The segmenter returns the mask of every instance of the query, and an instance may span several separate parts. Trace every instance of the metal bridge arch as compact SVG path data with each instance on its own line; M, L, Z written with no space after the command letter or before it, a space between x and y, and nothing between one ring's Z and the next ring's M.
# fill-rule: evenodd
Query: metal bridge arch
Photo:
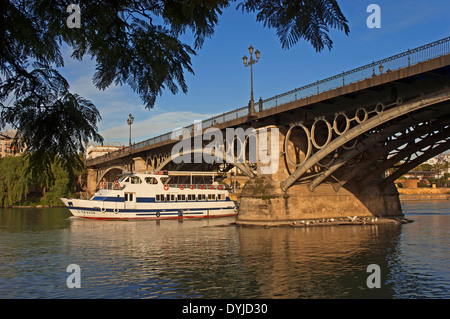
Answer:
M445 102L450 101L450 91L448 88L410 101L405 104L398 100L393 107L385 110L383 105L377 104L375 111L377 114L369 118L367 111L363 109L358 109L355 114L355 118L359 125L352 128L346 127L345 130L337 131L338 135L335 139L331 140L328 135L327 141L322 145L315 144L317 152L313 154L308 153L303 163L297 164L295 171L280 184L283 191L287 191L293 184L315 165L319 165L325 168L309 183L308 188L312 191L336 171L358 155L395 134L400 130L404 130L418 122L441 117L446 118L450 112L448 105L428 112L422 110L434 105ZM320 161L336 152L340 148L346 150L335 159L333 159L325 165L321 165ZM369 131L378 131L373 134L370 134L357 145L356 139L369 133ZM392 126L387 125L392 121L399 118L399 122ZM345 145L352 141L356 142L350 147L345 149ZM346 182L340 181L335 188L336 190ZM314 133L314 124L324 119L316 119L311 129ZM352 177L352 173L347 173L347 181ZM289 156L288 152L285 150L285 156ZM329 133L331 125L327 125ZM335 122L332 127L336 129ZM442 133L448 135L448 131ZM438 128L434 126L429 129ZM307 138L312 138L312 134ZM434 142L429 140L430 143Z

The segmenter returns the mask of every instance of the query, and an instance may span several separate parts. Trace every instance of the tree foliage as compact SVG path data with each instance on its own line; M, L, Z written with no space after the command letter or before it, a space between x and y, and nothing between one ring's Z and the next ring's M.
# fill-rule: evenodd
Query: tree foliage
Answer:
M26 160L24 157L6 157L0 159L0 207L16 205L23 201L27 195L30 184L30 177L25 174Z
M74 155L84 148L84 143L91 139L97 142L104 141L98 133L97 124L101 117L94 104L70 90L69 84L56 69L65 66L60 47L65 43L72 48L72 58L80 60L87 56L95 60L97 68L92 81L98 89L105 89L112 84L129 85L141 98L147 108L152 108L158 96L165 90L188 92L184 72L194 73L190 59L203 44L206 38L211 37L224 9L236 2L243 12L256 12L258 21L270 28L275 28L284 48L289 48L303 38L319 51L333 46L328 34L331 27L349 33L347 22L335 0L247 0L243 1L225 0L146 0L142 1L122 0L103 1L89 0L80 2L82 28L68 28L66 24L68 2L49 0L3 0L0 12L0 130L8 123L18 129L27 143L32 154L30 160L32 170L43 170L50 172L51 160L57 153L66 169L80 168L81 164ZM194 36L193 47L181 41L179 36L190 31Z
M243 2L238 5L243 11L252 12L257 12L257 21L263 22L265 26L275 29L283 48L288 49L297 43L300 39L304 39L311 44L318 53L326 47L331 50L333 43L329 35L330 27L343 31L348 35L350 31L345 17L341 11L339 6L335 0L315 0L311 1L299 0L271 0L267 1L253 0L249 0Z
M54 205L61 205L60 197L73 197L76 190L75 187L75 178L63 164L62 159L58 156L51 158L50 167L51 174L27 174L26 168L28 167L29 156L24 155L22 156L0 158L0 207L7 206L20 205L27 201L30 189L39 189L42 193L42 197L39 204ZM82 176L86 172L83 170L75 170L75 176Z

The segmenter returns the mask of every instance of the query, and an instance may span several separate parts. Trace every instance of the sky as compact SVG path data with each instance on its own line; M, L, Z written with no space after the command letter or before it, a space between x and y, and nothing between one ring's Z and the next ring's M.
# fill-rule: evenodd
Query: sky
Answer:
M136 143L147 139L222 113L246 106L250 98L250 68L243 66L242 57L248 54L250 44L261 52L261 59L253 67L255 100L267 98L358 67L449 36L450 32L450 0L337 0L350 28L349 36L338 30L331 30L330 35L334 48L317 53L308 42L301 40L289 49L283 49L275 31L256 21L256 16L236 9L236 4L232 4L222 15L212 37L206 40L203 46L191 60L195 75L185 72L185 78L188 89L187 95L180 91L175 95L166 89L158 98L153 109L146 109L138 95L127 86L111 86L103 92L93 86L92 80L95 69L95 62L86 56L81 62L70 58L71 50L67 47L63 48L65 65L61 72L71 85L70 90L93 102L100 112L102 119L98 124L99 132L104 137L104 145L127 145L129 137L128 114L132 114L135 120L132 126L132 141ZM369 28L365 22L371 14L366 8L371 4L377 4L381 10L381 28ZM191 37L187 34L183 39L193 46Z

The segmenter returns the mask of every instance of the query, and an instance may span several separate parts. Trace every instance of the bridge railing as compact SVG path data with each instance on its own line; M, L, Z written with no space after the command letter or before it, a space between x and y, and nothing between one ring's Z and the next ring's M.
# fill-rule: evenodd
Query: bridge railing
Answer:
M354 69L304 86L267 99L263 101L263 110L265 110L300 99L315 95L353 83L364 80L378 75L414 65L450 53L450 37L442 39L411 50L408 50L402 53Z
M213 127L218 124L224 123L232 120L247 116L248 114L248 107L243 107L236 110L230 111L213 117L195 124L187 126L183 128L186 132L193 133L195 130L208 128L209 127ZM133 151L138 150L144 147L155 144L161 142L171 140L172 136L172 132L166 133L132 145L131 150ZM125 151L129 150L129 147L125 147Z
M262 110L270 109L281 105L312 96L370 78L378 75L414 65L450 53L450 37L445 38L405 52L368 64L304 86L264 100L262 102ZM248 105L241 108L224 113L205 120L201 122L201 128L204 129L210 127L236 119L248 116ZM132 145L131 151L137 151L147 146L170 140L173 133L169 132ZM117 151L95 158L98 159L107 159L110 157L121 156ZM192 133L199 127L199 123L184 127L187 132ZM257 101L254 109L259 112L259 106ZM129 147L125 147L124 151L130 151Z

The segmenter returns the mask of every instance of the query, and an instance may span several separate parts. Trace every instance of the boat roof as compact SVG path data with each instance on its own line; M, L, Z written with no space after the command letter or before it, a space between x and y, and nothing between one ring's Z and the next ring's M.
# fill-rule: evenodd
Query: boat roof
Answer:
M117 175L120 176L129 176L136 175L155 176L215 176L226 175L226 173L218 172L213 172L191 171L167 171L162 171L140 172L128 172Z

